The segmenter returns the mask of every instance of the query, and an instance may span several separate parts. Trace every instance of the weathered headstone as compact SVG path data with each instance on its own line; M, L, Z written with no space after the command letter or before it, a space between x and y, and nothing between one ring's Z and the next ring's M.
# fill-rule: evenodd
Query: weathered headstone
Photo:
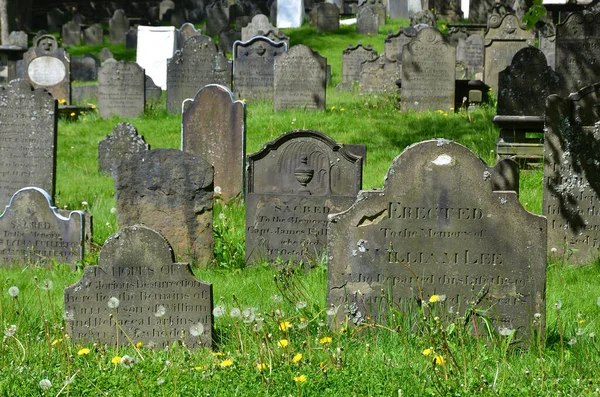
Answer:
M141 225L125 227L107 239L101 251L97 266L87 266L81 280L65 289L64 296L65 315L67 331L74 343L107 345L111 347L129 345L129 339L141 342L146 346L155 346L160 349L172 346L174 342L179 341L188 348L207 347L212 349L213 318L212 314L213 298L212 284L196 280L188 263L174 263L173 249L160 233Z
M370 94L374 93L385 94L395 94L398 90L397 81L402 78L402 64L397 60L391 60L386 57L384 53L377 58L365 61L361 65L359 79L359 93L364 94Z
M127 32L125 38L125 48L128 49L136 49L137 47L137 30L133 28L130 28Z
M370 44L365 48L360 40L356 46L349 44L347 49L343 51L342 58L342 83L335 88L342 90L352 90L354 82L358 81L360 78L361 64L366 61L372 60L377 58L377 53Z
M175 4L172 0L162 0L159 5L159 21L164 21L169 22L170 20L172 11L175 10L176 5Z
M159 103L162 95L162 91L161 88L157 86L154 82L151 77L146 75L145 78L145 82L146 102L149 103Z
M365 7L370 8L378 17L378 23L380 27L386 24L386 18L387 14L386 9L387 0L386 0L385 5L382 0L366 0L364 1L359 1L359 5L360 5L359 9Z
M443 20L455 22L463 19L463 13L461 9L461 0L434 0L429 4L432 4L438 18Z
M22 31L12 31L9 35L8 41L8 45L13 46L24 48L27 48L28 44L28 37L26 32Z
M233 95L229 89L223 86L213 84L205 86L199 90L191 102L186 104L182 117L182 150L204 159L214 167L214 185L221 188L221 196L226 202L241 195L243 191L245 146L245 114L243 101L234 101Z
M356 34L371 35L377 35L379 26L378 16L371 8L367 7L361 7L358 12L357 16L356 29Z
M143 136L138 135L138 131L132 124L125 122L121 122L114 127L112 133L107 135L104 139L98 143L98 172L111 173L114 162L129 159L134 155L142 151L150 150L150 147L144 140Z
M129 159L113 164L113 175L115 183L118 222L120 227L137 224L144 224L161 232L171 243L177 257L187 258L198 266L204 266L211 260L213 252L213 233L212 229L213 213L213 167L200 157L174 149L155 149L136 154Z
M175 53L173 58L167 60L167 112L172 113L180 113L182 103L185 99L194 97L198 90L209 84L219 84L231 89L232 69L232 62L219 52L215 43L210 37L202 35L187 40L182 50Z
M145 106L145 76L144 71L137 63L120 61L121 62L108 62L102 65L98 75L98 107L99 115L104 118L108 118L113 116L130 117L139 117L143 115Z
M207 15L206 24L206 34L209 36L213 36L218 35L221 30L226 29L229 25L229 9L227 5L223 4L219 1L216 1L209 4L206 8Z
M546 57L549 66L554 70L556 65L556 28L554 24L550 22L548 22L540 29L538 39L539 37L539 47Z
M317 33L330 32L337 32L339 29L339 24L340 12L338 8L335 4L327 3L328 2L319 4L315 7L316 17L316 21Z
M301 26L303 22L304 18L304 0L277 0L277 28L297 28Z
M100 61L96 57L91 54L86 54L80 57L71 57L71 81L96 81L98 78L98 70L100 66Z
M390 19L408 19L409 17L408 0L389 0L388 4Z
M230 28L223 30L219 33L219 42L218 47L220 51L224 53L233 54L233 46L236 41L241 41L241 30L231 27Z
M342 146L329 137L317 131L301 130L286 133L272 142L265 144L260 151L248 156L248 176L246 202L246 257L248 262L256 262L263 259L274 260L281 258L284 262L288 260L317 260L324 252L327 233L327 216L347 209L356 199L358 193L362 186L362 158L352 155Z
M297 45L275 57L274 88L274 111L295 108L304 108L308 110L324 110L326 99L326 76L327 60L309 47L302 45Z
M287 50L287 42L275 42L264 37L260 36L256 36L247 42L239 42L234 43L234 90L236 98L248 100L273 100L274 80L274 61L276 57Z
M337 326L346 318L350 324L360 324L369 316L372 321L383 321L389 313L386 309L392 306L405 313L412 313L434 295L446 297L442 308L436 308L435 315L443 318L464 315L478 301L476 308L484 311L495 327L516 330L515 340L528 341L535 313L539 313L543 330L545 314L546 218L528 213L520 204L516 191L498 190L496 182L512 176L499 173L497 167L490 167L465 147L450 141L440 139L427 141L410 146L394 160L387 174L383 190L362 191L352 208L329 217L327 242L329 258L328 287L328 305L340 306L336 316L331 322Z
M83 36L85 45L90 46L103 45L104 33L102 26L99 24L94 24L87 28L83 32Z
M465 67L466 71L466 79L473 80L483 80L484 64L484 39L482 35L478 34L473 34L464 39L459 39L456 51L456 61L462 63Z
M395 34L390 30L384 42L384 52L389 59L394 60L398 60L401 64L402 60L402 55L403 47L410 42L417 32L414 28L406 28L400 27L399 31Z
M249 41L253 37L263 35L258 33L260 32L265 33L271 31L279 32L279 30L272 25L269 21L268 17L262 14L258 14L253 17L251 22L247 26L242 28L242 41Z
M81 25L73 21L70 21L62 26L62 45L66 47L69 46L76 46L80 45L81 41L82 32L81 31Z
M108 60L111 59L115 59L113 54L109 48L105 47L99 52L99 59L101 63L103 63Z
M64 49L59 48L55 37L48 35L42 35L34 41L34 47L29 49L23 56L27 73L27 80L32 84L34 88L45 88L58 100L63 100L70 105L70 55Z
M285 41L288 45L289 48L289 37L287 36L282 32L277 29L273 30L270 30L266 32L259 31L259 36L267 37L267 38L276 42Z
M138 26L138 45L136 51L136 61L162 90L167 90L167 59L172 58L176 47L176 32L173 26L160 27L144 26Z
M402 111L412 110L421 111L434 111L441 110L449 113L455 105L455 75L456 51L436 28L423 28L405 47L403 51L401 101Z
M109 21L109 39L111 44L125 44L125 36L129 28L129 20L126 16L124 10L119 9L114 12L113 17Z
M177 48L182 49L186 41L191 38L197 36L202 36L201 29L196 29L194 25L190 23L186 23L181 26L181 28L177 30Z
M83 260L83 245L84 215L82 211L72 211L68 217L61 216L53 203L49 194L37 187L27 187L19 190L13 195L0 218L0 232L3 236L0 240L0 261L2 265L30 265L38 262L49 263L55 260L58 264L70 264L73 269L77 266L75 262Z
M426 9L418 12L410 16L409 22L411 27L414 27L418 25L426 25L429 27L437 27L435 15L430 10Z
M469 0L469 12L468 17L469 23L487 24L487 22L490 11L495 3L495 0Z

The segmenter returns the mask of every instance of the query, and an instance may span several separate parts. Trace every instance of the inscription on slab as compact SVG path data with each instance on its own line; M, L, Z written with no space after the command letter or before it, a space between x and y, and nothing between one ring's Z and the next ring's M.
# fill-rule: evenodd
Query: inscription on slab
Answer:
M196 279L187 263L174 263L173 252L168 242L157 232L144 226L137 225L124 228L107 239L100 253L98 265L86 267L81 280L65 289L64 298L67 331L75 343L88 344L93 342L111 347L128 345L130 340L142 342L145 347L154 346L160 349L179 341L189 348L212 347L213 318L212 314L213 298L212 285ZM116 334L117 324L120 330Z
M98 160L99 172L111 173L113 162L131 158L133 154L143 151L150 150L150 146L145 142L143 136L138 135L138 131L132 124L125 122L121 122L114 127L112 133L106 136L105 139L98 143Z
M366 61L361 64L359 79L359 92L362 94L376 93L385 94L395 94L398 90L397 81L402 78L402 65L400 61L388 59L385 54L381 54L378 58Z
M120 61L121 62L110 62L104 63L99 72L98 81L98 105L99 115L104 118L108 118L116 115L124 117L138 117L144 114L145 100L145 75L144 71L137 63Z
M327 3L322 3L316 6L315 13L316 11L316 17L317 33L328 32L337 32L339 29L339 15L340 13L338 7L334 4L329 3L325 2Z
M359 9L357 14L356 31L357 34L370 35L378 35L379 20L379 16L369 7L364 6Z
M458 44L456 50L456 59L457 63L461 63L465 68L466 77L469 79L483 80L484 62L484 39L482 35L478 34L473 34L465 39L461 38L458 39Z
M363 62L372 60L377 58L377 53L370 44L365 48L359 40L357 46L353 46L350 44L346 50L345 49L342 55L342 86L346 85L349 90L353 86L347 86L360 79L361 65Z

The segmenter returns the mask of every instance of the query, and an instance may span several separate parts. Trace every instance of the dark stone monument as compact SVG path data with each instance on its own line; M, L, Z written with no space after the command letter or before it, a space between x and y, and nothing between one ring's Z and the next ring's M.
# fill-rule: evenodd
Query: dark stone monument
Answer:
M90 46L103 45L104 36L104 32L102 26L99 24L94 24L87 28L83 32L83 36L85 45Z
M233 46L236 41L241 41L241 30L231 27L227 29L223 30L219 33L219 45L218 43L219 50L225 54L226 53L233 54Z
M5 266L16 265L32 265L38 262L50 264L54 261L60 264L70 264L74 270L77 261L83 261L83 247L84 215L83 211L72 211L67 217L60 215L49 194L37 187L27 187L19 190L13 195L0 218L0 231L2 235L0 242L0 264Z
M338 8L335 4L327 3L328 2L319 4L315 7L316 17L316 21L317 33L330 32L337 32L339 29L339 22L340 12Z
M441 306L434 310L442 321L463 315L473 309L483 310L495 328L506 328L517 331L514 341L529 342L534 319L539 312L543 331L545 316L546 218L527 212L520 204L516 193L506 181L519 176L512 173L517 164L507 159L495 167L490 167L465 147L451 141L437 139L411 145L393 161L386 177L383 189L362 191L352 208L329 217L327 246L329 253L328 292L327 304L341 307L330 324L339 327L346 317L350 324L358 325L370 317L370 321L386 321L388 304L403 313L416 313L419 305L425 305L434 294L445 298L444 302L428 303Z
M456 49L451 45L447 41L436 28L423 28L403 50L401 104L402 110L431 111L441 110L449 113L455 105L455 77Z
M144 151L150 150L150 146L145 142L143 136L138 135L138 131L132 124L125 122L121 122L114 127L111 134L106 135L105 139L98 143L98 168L99 172L112 173L112 167L115 161L128 160L135 154Z
M61 10L55 7L51 9L47 12L47 23L49 32L55 32L59 31L60 27L66 22L66 17L65 13Z
M230 89L232 76L232 62L219 52L215 43L210 37L202 35L191 38L185 44L182 50L176 51L173 57L167 60L167 112L172 113L178 113L182 111L181 105L185 99L191 98L204 86L210 84L220 84Z
M81 280L65 289L64 298L66 329L74 343L107 345L111 347L128 345L131 340L142 342L146 346L155 346L161 350L178 341L188 348L206 347L212 349L213 319L213 296L212 285L196 279L188 263L175 263L172 249L168 241L159 233L142 225L136 225L122 229L107 239L101 251L97 266L87 266ZM117 324L120 332L117 336Z
M539 47L546 57L549 66L554 70L556 65L556 29L555 25L551 22L547 22L539 31Z
M99 115L103 118L108 118L113 116L130 117L139 117L144 114L145 102L145 75L144 71L137 63L120 61L121 62L107 62L103 64L99 72L98 81L98 105Z
M381 54L378 58L366 61L361 64L359 79L359 93L364 94L371 94L375 93L382 94L397 94L398 88L396 81L402 78L402 65L400 61L388 59L385 54Z
M360 77L361 65L363 62L372 60L377 58L377 53L370 44L365 48L360 40L356 46L349 44L347 49L343 51L342 58L342 82L338 85L337 89L342 90L353 90L353 86L355 82L359 81Z
M301 130L286 133L272 142L265 144L259 152L248 156L248 173L246 203L246 257L248 262L257 262L264 259L272 261L278 258L285 262L291 259L295 261L319 260L325 249L328 215L340 212L352 206L362 185L362 158L349 153L344 146L339 144L329 137L317 131Z
M212 259L213 251L213 167L200 157L174 149L156 149L138 153L130 158L113 165L113 175L115 183L118 223L120 227L137 224L144 224L161 232L172 244L176 257L186 258L199 266L204 266Z
M297 45L290 48L288 52L284 52L275 58L274 95L274 111L296 108L304 108L308 110L324 110L326 99L326 78L327 60L309 47L302 45Z
M214 84L205 86L197 92L191 103L186 103L182 118L182 150L204 159L214 167L214 185L221 188L221 196L225 202L242 195L243 191L245 147L245 114L243 101L234 101L233 94L226 87Z
M222 5L220 1L216 1L209 4L206 8L207 17L206 22L206 34L209 36L214 36L218 35L221 30L226 29L229 25L229 7L223 4Z
M71 46L76 46L80 45L82 33L81 29L81 25L73 21L70 21L62 26L62 45L66 47Z
M253 37L261 35L270 31L274 31L276 35L280 31L272 25L269 20L268 17L262 14L256 14L252 19L252 20L246 27L242 28L242 41L249 41Z
M177 48L182 49L186 41L192 37L201 36L202 34L200 29L196 29L192 23L186 23L181 26L181 28L176 30L177 40Z
M125 44L125 36L129 29L129 20L126 16L124 10L119 9L114 12L113 17L109 21L109 39L111 44Z
M71 81L96 81L98 78L98 70L100 66L100 62L96 57L91 54L86 54L80 57L71 57Z
M495 0L469 0L469 14L468 19L470 23L486 24L487 22L490 11L496 2Z
M55 37L48 35L41 35L34 42L34 47L29 49L23 56L27 73L27 80L31 83L34 88L44 88L50 92L57 100L65 100L66 104L70 104L70 55L64 49L59 48Z
M457 63L462 63L465 68L465 74L464 79L473 80L483 80L484 68L484 39L482 35L478 34L473 34L464 39L459 39L456 51L456 59Z
M397 60L402 64L402 55L403 47L410 42L417 32L414 28L406 28L400 27L399 31L395 34L390 30L384 42L384 52L387 57L392 60Z
M146 103L156 103L160 102L162 95L162 89L156 85L151 77L146 75L145 78L145 87L146 99Z
M378 15L369 7L361 7L357 13L356 32L357 34L370 35L377 35L378 33L379 22L378 21Z
M98 54L100 62L103 63L108 60L110 59L114 59L114 55L113 54L110 50L109 48L105 47Z
M136 49L137 47L137 29L131 28L127 31L125 38L125 48L128 49Z
M287 42L276 42L261 36L256 36L247 42L239 42L234 43L234 90L236 98L248 100L265 100L272 101L274 89L274 62L275 58L287 50Z

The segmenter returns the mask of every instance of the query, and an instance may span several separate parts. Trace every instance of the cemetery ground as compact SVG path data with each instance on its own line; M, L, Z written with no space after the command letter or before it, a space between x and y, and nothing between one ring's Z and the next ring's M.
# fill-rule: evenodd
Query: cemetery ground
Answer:
M70 341L65 332L63 289L81 279L82 269L72 272L67 265L53 264L50 268L34 265L23 268L0 268L0 321L4 334L0 350L0 395L149 395L364 395L401 396L424 395L598 395L600 391L600 317L600 263L571 267L567 258L552 257L548 261L546 292L546 331L539 333L540 324L535 324L531 340L516 342L510 332L499 334L487 325L488 316L474 304L464 317L445 324L438 319L449 309L438 295L410 313L392 306L387 322L375 324L368 320L356 327L329 328L326 322L336 308L326 307L327 269L325 258L315 257L305 265L279 262L246 266L244 260L244 206L241 200L224 204L217 196L214 215L215 258L207 268L194 267L197 278L213 284L215 325L213 349L192 349L176 344L162 351L132 339L121 349L92 344L83 346ZM487 164L494 164L498 129L490 122L495 112L494 104L469 112L399 113L396 96L365 96L336 92L334 87L341 79L341 51L359 39L382 52L384 34L377 37L358 36L343 29L337 34L313 35L308 27L287 31L293 44L304 43L326 56L332 66L332 84L328 86L326 112L288 111L273 113L271 103L247 103L247 153L253 153L288 130L303 129L318 130L343 143L368 145L363 177L363 189L379 188L392 161L407 146L426 139L439 137L457 141L478 154ZM97 264L99 250L106 238L118 230L112 177L97 172L97 144L119 121L131 121L152 148L180 148L180 116L167 115L164 103L148 109L143 118L103 120L94 114L72 114L59 121L58 134L56 207L88 210L94 217L94 249L86 255L86 264ZM519 199L526 209L540 215L542 208L542 169L521 170ZM159 319L169 313L155 313Z

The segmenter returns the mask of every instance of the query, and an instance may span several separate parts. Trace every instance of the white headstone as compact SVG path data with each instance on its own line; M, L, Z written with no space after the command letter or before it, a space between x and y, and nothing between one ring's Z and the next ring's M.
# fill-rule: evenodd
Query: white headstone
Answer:
M167 72L167 59L172 58L176 48L176 42L177 34L174 26L159 27L147 26L138 26L138 34L136 58L136 62L144 69L147 75L151 77L157 86L163 90L167 90L167 82L166 78Z
M296 28L301 27L302 23L304 19L304 0L277 0L277 28Z

